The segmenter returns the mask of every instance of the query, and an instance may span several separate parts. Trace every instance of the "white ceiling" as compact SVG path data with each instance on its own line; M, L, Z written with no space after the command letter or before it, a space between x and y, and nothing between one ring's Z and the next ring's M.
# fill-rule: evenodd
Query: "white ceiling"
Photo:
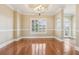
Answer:
M17 11L26 15L33 15L38 14L33 11L35 10L32 10L29 6L29 4L8 4L10 5L6 5L13 9ZM43 13L41 14L44 15L54 15L57 11L65 6L66 5L58 4L48 4L48 6L47 10Z
M66 15L76 15L76 5L74 4L67 4L66 6L65 4L64 13Z

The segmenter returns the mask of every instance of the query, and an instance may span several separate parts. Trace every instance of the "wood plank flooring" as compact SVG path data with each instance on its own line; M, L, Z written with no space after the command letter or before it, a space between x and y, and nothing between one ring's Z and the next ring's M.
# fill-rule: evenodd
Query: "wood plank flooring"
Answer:
M34 55L32 54L37 55L64 55L65 54L64 49L64 43L60 41L56 40L58 39L50 38L30 38L32 39L28 38L24 38L18 41L13 42L6 46L0 49L0 55ZM68 52L66 52L66 54L71 55L78 55L79 53L79 52L74 49L74 48L70 46L70 48ZM34 47L35 47L35 48L34 49Z

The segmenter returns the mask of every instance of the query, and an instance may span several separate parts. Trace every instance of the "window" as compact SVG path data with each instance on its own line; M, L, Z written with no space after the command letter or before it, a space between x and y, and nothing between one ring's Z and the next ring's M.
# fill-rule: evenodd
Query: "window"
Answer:
M46 32L47 23L46 20L36 19L37 20L32 20L32 33L35 32L33 33L38 33L43 32L41 33Z
M64 37L71 37L72 35L71 36L72 32L71 34L72 29L71 26L72 28L71 23L72 22L70 18L66 18L65 16L64 23Z

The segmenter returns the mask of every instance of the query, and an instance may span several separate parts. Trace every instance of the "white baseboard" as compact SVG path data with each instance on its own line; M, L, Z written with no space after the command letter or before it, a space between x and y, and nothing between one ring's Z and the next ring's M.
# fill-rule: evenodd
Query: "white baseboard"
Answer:
M0 43L0 48L2 48L9 44L13 42L15 40L10 40L5 42L1 44Z
M54 36L37 36L33 37L35 36L31 37L27 36L29 37L21 37L24 38L55 38L60 41L64 41L63 40L58 38Z
M27 37L21 37L24 38L54 38L54 36L29 36Z
M63 40L59 38L55 37L53 37L62 42Z
M18 38L16 39L12 39L1 44L0 43L0 48L2 48L15 41L17 41L21 39L22 38Z

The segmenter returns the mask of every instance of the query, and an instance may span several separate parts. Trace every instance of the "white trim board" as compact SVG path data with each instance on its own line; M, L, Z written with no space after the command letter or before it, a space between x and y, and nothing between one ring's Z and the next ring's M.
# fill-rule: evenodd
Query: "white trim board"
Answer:
M55 38L60 41L64 41L54 36L32 36L34 37L30 36L32 37L29 36L27 37L21 37L24 38Z
M54 38L54 36L29 36L27 37L21 37L24 38Z

